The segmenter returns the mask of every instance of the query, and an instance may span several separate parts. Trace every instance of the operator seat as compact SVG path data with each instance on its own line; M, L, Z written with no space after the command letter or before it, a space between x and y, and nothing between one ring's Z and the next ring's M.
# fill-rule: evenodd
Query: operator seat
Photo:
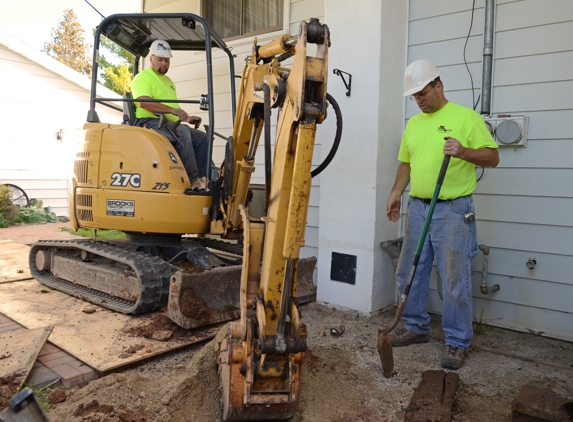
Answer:
M129 101L123 101L123 124L132 126L136 126L137 121L136 112L136 106L135 102ZM158 127L162 128L168 121L164 114L158 113L154 113L159 119ZM122 98L130 100L133 99L131 92L125 92Z
M123 123L131 126L135 126L135 123L137 119L135 115L135 103L128 101L123 101ZM127 92L123 94L123 98L130 100L134 98L130 92Z

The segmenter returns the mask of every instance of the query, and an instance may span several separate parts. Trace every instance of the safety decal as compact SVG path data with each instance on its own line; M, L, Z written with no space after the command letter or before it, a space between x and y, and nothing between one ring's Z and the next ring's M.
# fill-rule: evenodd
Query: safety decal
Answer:
M135 201L131 200L107 199L107 215L115 216L119 216L134 217L135 211Z
M171 160L174 164L178 164L177 158L176 157L173 153L169 152L168 153Z
M125 187L129 185L134 187L139 188L141 183L141 175L136 173L120 173L116 172L111 175L112 180L111 186L120 186Z

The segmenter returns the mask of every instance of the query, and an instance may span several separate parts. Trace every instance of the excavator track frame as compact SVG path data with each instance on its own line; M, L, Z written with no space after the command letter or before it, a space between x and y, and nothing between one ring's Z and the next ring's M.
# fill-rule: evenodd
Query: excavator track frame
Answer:
M126 314L138 314L159 309L167 305L169 290L169 283L173 268L159 257L151 256L141 252L127 250L107 243L82 240L45 240L36 242L31 248L29 258L29 265L32 276L41 283L49 287L112 310ZM130 267L139 281L139 294L136 300L129 300L103 292L75 282L58 277L51 272L53 254L59 251L78 251L102 257L114 262L118 262ZM38 268L37 264L40 260L44 263L42 268ZM82 274L78 274L78 279L82 278Z

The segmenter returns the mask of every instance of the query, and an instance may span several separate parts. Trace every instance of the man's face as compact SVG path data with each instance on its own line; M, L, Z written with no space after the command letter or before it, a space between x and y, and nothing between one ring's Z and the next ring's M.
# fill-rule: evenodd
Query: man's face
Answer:
M440 109L441 103L441 98L440 94L442 87L441 82L431 82L422 90L412 96L423 113L432 113Z
M168 72L170 64L170 58L166 58L158 56L152 55L150 58L150 63L151 67L155 72L159 74L164 75Z

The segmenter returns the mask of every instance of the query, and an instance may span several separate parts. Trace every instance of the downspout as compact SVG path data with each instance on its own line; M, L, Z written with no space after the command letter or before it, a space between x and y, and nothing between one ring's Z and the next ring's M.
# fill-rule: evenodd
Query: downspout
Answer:
M483 60L482 83L481 115L489 115L491 111L492 74L493 56L494 19L495 4L495 0L486 0L485 5L485 18L484 39Z

